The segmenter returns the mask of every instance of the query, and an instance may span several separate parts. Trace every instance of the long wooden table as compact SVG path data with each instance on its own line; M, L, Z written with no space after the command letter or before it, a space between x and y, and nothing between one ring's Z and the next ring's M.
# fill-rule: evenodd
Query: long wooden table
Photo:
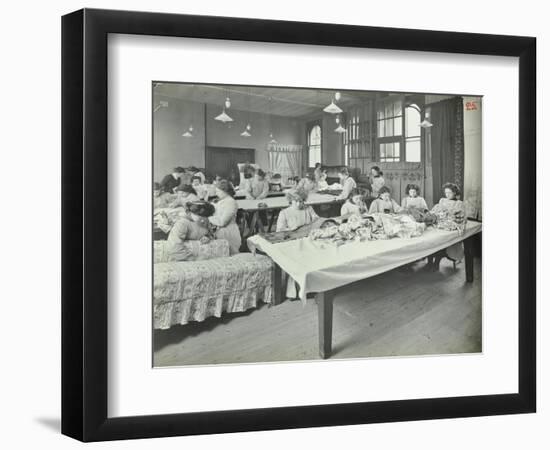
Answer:
M255 234L257 229L260 232L269 232L280 210L289 206L288 200L284 197L270 197L260 200L238 199L237 202L241 216L239 222L239 227L241 230L241 235L245 239ZM318 208L328 205L333 205L339 209L344 200L337 199L337 196L329 194L310 193L307 200L306 204L314 207L319 214ZM267 219L267 224L261 219L261 213L264 212ZM244 232L246 225L248 225L249 233ZM263 207L258 205L263 204L267 205Z
M318 311L319 353L322 359L330 358L332 351L333 302L339 288L346 285L393 269L431 255L459 242L464 242L466 282L473 282L473 249L475 236L481 232L481 223L469 221L463 234L459 235L456 231L444 231L429 227L421 237L406 239L396 238L384 241L353 242L337 248L318 248L306 238L272 244L258 234L248 239L249 247L262 251L274 260L273 271L273 280L274 296L272 304L277 305L283 301L286 287L284 283L283 272L288 273L300 285L300 297L304 303L308 293L315 293Z

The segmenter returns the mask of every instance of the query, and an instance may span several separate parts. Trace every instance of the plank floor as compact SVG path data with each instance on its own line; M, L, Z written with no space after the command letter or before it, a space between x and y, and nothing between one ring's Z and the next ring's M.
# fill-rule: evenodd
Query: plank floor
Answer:
M481 260L474 258L474 283L466 283L463 263L454 268L449 260L442 260L439 273L429 270L423 260L406 269L397 269L340 289L334 301L333 350L332 359L348 358L463 353L481 352L482 321L481 294ZM165 330L157 330L154 334L154 363L155 367L229 363L319 360L318 348L317 308L313 298L304 307L300 301L286 301L274 308L264 303L261 307L242 313L228 314L220 318L210 318L201 323L195 322Z

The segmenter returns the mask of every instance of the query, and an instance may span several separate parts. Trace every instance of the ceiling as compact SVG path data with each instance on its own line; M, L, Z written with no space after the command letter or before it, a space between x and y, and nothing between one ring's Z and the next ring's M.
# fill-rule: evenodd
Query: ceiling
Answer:
M266 113L289 117L302 117L315 114L327 106L334 97L336 90L301 89L293 88L259 87L227 85L215 85L159 82L153 84L154 94L196 102L223 105L227 96L231 101L231 108L237 110ZM381 93L365 91L345 91L341 90L341 98L337 103L343 109L352 104L360 103L368 99L372 99Z

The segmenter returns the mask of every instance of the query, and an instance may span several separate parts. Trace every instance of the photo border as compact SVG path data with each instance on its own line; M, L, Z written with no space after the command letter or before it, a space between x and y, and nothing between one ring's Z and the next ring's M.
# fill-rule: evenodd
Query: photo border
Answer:
M62 433L83 441L93 441L358 424L536 412L536 38L527 37L372 27L238 18L84 9L62 17ZM519 384L517 393L457 397L235 410L109 418L107 414L108 387L107 328L108 309L107 154L107 37L111 33L384 49L519 57L519 187L519 260L518 281Z

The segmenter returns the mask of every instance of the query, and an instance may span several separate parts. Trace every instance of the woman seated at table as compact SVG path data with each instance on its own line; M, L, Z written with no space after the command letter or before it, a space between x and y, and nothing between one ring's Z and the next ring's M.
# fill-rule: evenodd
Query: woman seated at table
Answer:
M208 189L202 182L200 177L194 176L193 176L191 180L191 185L195 191L197 196L201 200L207 201L208 199Z
M385 185L385 181L383 177L383 173L378 165L371 168L371 180L372 194L374 197L378 197L381 188Z
M280 174L279 173L275 173L271 178L269 181L269 188L271 192L281 192L282 190L282 178Z
M353 214L362 214L368 211L364 199L364 194L359 188L354 188L350 193L346 202L342 205L341 210L341 216L349 216Z
M184 244L185 241L196 240L203 242L208 242L210 238L210 229L208 217L214 215L214 206L207 202L196 201L187 204L187 215L176 221L169 233L166 243L166 251L169 259L173 261L184 261L189 259L191 253Z
M237 202L234 198L235 192L232 184L227 180L223 179L218 184L216 188L216 196L219 198L215 205L215 212L209 220L212 225L216 227L215 234L216 238L221 239L225 239L228 241L231 255L238 253L241 245L241 235L236 220L238 208Z
M300 188L287 193L286 196L291 205L280 211L277 222L276 231L293 231L303 226L309 225L320 218L315 212L312 207L305 204L308 195L306 191ZM289 275L287 279L286 298L296 299L298 296L298 290L295 282Z
M253 178L249 179L249 183L245 187L244 191L247 199L252 200L260 200L266 198L269 192L269 183L265 177L265 173L262 169L258 169L255 174Z
M220 175L216 174L213 179L212 181L212 185L216 188L222 179L222 177Z
M427 204L424 198L420 196L420 187L415 184L407 184L405 191L405 196L402 201L402 207L406 209L413 208L423 211L428 210Z
M288 207L280 211L277 222L276 231L292 231L297 229L302 226L310 224L319 218L311 206L305 204L308 194L304 189L297 189L287 193L286 197L290 204Z
M321 173L319 177L319 182L318 180L317 186L319 191L326 190L327 190L329 186L327 181L327 172L326 168L321 168Z
M193 166L192 166L188 168L188 170L192 175L192 177L199 177L201 184L204 184L206 179L205 175L197 168Z
M169 208L186 207L187 203L192 202L198 201L199 199L195 190L192 185L181 185L176 188L176 193L177 197L168 205Z
M466 223L466 215L464 203L460 199L460 190L457 184L451 183L447 183L443 185L444 197L440 199L439 203L432 208L431 212L438 216L438 228L445 228L445 221L449 221L453 222L453 229L457 225L462 231ZM461 261L464 256L464 251L462 242L450 246L445 250L448 258L454 261Z
M156 209L168 207L169 203L173 201L174 195L172 193L162 190L160 183L154 181L153 188L153 208Z
M350 176L349 171L347 167L342 167L338 173L339 179L342 186L342 193L336 198L346 200L349 196L350 192L357 187L355 180Z
M317 189L317 184L313 173L306 173L305 177L301 179L296 187L296 189L302 189L308 193L315 192Z
M401 208L395 200L391 196L391 192L389 188L383 185L378 192L378 197L371 204L369 209L369 213L395 213L400 212Z

